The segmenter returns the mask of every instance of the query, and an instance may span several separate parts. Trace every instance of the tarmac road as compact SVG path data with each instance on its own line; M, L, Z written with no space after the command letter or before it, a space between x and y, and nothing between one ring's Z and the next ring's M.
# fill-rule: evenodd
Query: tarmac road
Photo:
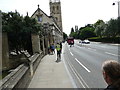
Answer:
M69 44L65 43L63 52L64 50L63 56L69 71L73 79L76 84L77 87L80 88L105 88L107 85L104 80L102 75L102 71L101 69L102 63L106 60L110 60L110 59L114 60L118 60L118 57L120 57L120 55L118 55L118 45L98 43L92 42L89 44L84 44L82 45L78 42L80 41L75 41L75 45L72 47L71 47L67 45Z

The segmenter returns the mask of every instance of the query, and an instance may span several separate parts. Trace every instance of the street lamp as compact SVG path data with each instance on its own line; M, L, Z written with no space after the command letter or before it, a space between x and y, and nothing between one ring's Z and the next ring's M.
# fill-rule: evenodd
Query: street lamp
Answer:
M120 1L118 1L120 0L116 1L118 5L118 17L120 17ZM111 4L114 5L115 5L115 3Z

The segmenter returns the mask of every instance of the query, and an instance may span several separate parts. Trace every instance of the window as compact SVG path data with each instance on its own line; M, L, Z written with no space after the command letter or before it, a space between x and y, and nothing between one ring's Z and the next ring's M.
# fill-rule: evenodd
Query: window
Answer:
M57 10L59 10L59 6L57 6Z
M58 21L58 19L59 18L55 17L55 20Z
M53 11L55 11L55 7L53 5Z
M38 22L42 22L42 16L38 16Z

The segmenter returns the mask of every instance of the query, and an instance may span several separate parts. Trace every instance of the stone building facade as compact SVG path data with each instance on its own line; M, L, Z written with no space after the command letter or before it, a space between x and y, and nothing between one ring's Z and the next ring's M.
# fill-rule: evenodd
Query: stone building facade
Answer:
M31 17L36 19L38 22L38 23L42 25L42 29L44 32L41 38L40 36L39 38L41 42L37 41L40 43L43 43L41 44L37 44L39 45L43 45L42 52L43 50L46 54L48 48L52 42L53 43L56 45L57 42L62 42L63 37L62 26L61 10L61 4L59 0L50 1L52 0L50 0L49 4L50 6L50 16L49 16L39 8L39 6L38 4L38 9L35 11ZM35 47L36 44L34 43L36 39L34 39L35 37L35 35L33 39L32 37L33 44L33 53L34 52L42 51L38 49L42 49L41 48L35 49L34 48L38 47L42 47L41 46L37 46ZM34 50L38 50L37 51L34 51ZM53 8L54 6L54 10Z
M50 2L50 8L51 8L54 6L52 5L57 6L59 7L59 11L58 9L59 14L57 13L53 14L52 12L54 11L52 9L49 11L51 11L50 15L52 16L49 16L39 8L39 4L37 10L35 11L31 17L31 18L35 18L38 22L38 24L41 24L42 28L42 30L44 33L43 32L41 37L38 32L38 34L32 34L31 37L32 44L33 54L35 53L39 53L43 52L45 56L48 52L48 48L52 42L55 46L57 42L61 42L63 38L62 25L62 19L60 13L61 15L61 8L60 10L61 5L60 4L60 0L59 2L55 0L54 2L50 1L49 4ZM0 47L4 46L5 47L1 48L0 49L2 49L2 52L0 52L0 56L1 60L0 61L0 65L2 62L2 67L0 67L0 71L1 69L4 70L9 70L11 67L10 58L9 53L8 38L6 33L2 34L4 35L0 34L0 39L1 45ZM53 12L57 12L58 11L55 11ZM58 17L57 18L57 19L54 18Z
M50 4L49 2L50 8L50 16L52 16L57 24L61 31L63 31L62 28L62 21L61 8L61 4L60 0L53 0L55 1L50 0Z

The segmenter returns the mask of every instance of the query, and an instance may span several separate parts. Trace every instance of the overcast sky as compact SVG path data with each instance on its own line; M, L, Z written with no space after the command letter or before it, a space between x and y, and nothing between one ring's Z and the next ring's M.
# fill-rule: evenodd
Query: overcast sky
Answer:
M95 23L98 19L101 19L105 21L109 21L111 18L115 18L116 20L118 13L116 12L118 12L117 0L60 0L61 2L62 15L63 31L68 34L70 33L72 26L73 28L76 24L80 29L80 27L84 27L87 24L91 24ZM21 15L25 16L27 11L29 14L30 17L35 11L38 7L36 6L39 4L41 9L49 16L50 15L49 4L49 0L0 0L0 9L2 12L6 12L13 11L17 10ZM113 6L112 3L114 3L115 1L116 5Z

